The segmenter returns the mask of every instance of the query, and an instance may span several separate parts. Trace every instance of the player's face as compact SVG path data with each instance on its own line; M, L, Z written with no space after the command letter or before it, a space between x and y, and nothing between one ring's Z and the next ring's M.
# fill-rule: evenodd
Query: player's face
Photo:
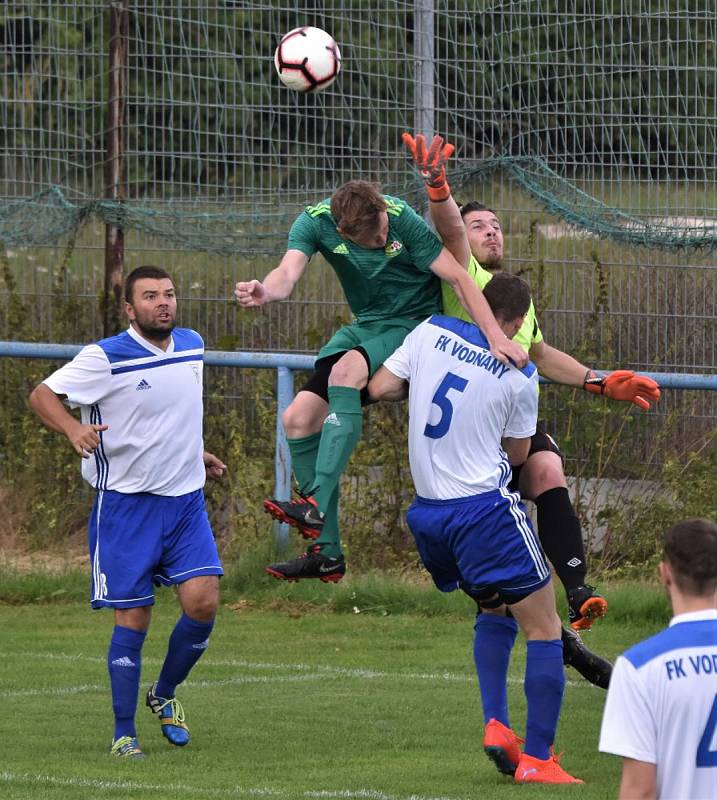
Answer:
M389 228L388 215L386 211L381 211L378 216L378 224L375 228L353 235L343 234L344 237L361 247L368 249L383 249L387 244Z
M133 285L132 302L125 305L126 312L134 327L146 338L151 341L162 341L167 340L176 324L177 301L174 287L170 279L159 279L141 278Z
M493 212L488 210L480 210L468 213L463 219L471 251L473 255L481 265L490 270L497 270L501 268L503 256L503 236L499 220Z

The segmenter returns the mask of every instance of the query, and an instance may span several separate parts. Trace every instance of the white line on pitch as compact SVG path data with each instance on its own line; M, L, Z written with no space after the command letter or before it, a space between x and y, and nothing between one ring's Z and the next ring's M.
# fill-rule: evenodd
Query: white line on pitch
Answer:
M476 679L474 675L447 672L427 673L393 672L374 670L363 668L348 668L322 664L316 665L301 663L254 662L242 659L214 659L207 657L201 660L202 667L230 667L249 670L284 671L291 673L298 672L307 672L313 675L330 676L372 680L377 679L412 680L427 681L435 683L441 682L474 683ZM106 663L106 658L77 654L27 652L14 654L23 658L74 661L86 661L96 663ZM223 681L205 680L198 682L186 681L185 686L195 686L229 685L229 683L262 682L261 678L251 679L228 679ZM596 689L593 685L586 681L566 680L566 686ZM509 685L523 685L523 679L519 677L508 677ZM297 676L291 675L264 680L278 682L287 681ZM143 658L143 664L161 664L161 659ZM0 696L11 696L0 691Z
M99 790L152 791L169 791L175 793L186 793L193 797L219 797L238 798L261 797L288 798L297 796L294 791L290 795L284 790L267 787L247 787L237 786L225 788L198 787L185 784L173 783L152 784L139 781L113 780L103 780L88 778L67 778L44 774L22 773L13 773L5 771L0 773L0 780L9 783L21 783L48 784L58 786L82 787ZM369 789L309 790L300 793L299 797L312 798L359 800L460 800L460 798L443 797L429 797L420 795L400 796Z

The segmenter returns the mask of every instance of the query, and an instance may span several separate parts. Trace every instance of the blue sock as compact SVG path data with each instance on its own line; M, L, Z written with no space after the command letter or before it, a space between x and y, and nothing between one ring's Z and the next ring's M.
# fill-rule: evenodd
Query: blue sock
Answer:
M507 678L511 651L515 641L518 629L517 622L511 617L500 616L495 614L479 613L475 622L474 657L481 695L485 723L494 718L509 727L509 720L507 704Z
M136 737L135 716L137 707L141 668L141 651L146 635L146 631L139 631L115 624L110 643L107 660L112 696L113 711L115 718L114 740L124 736Z
M525 752L538 759L548 759L555 737L565 684L562 641L558 640L532 640L527 642L527 657L524 690L527 701L527 718Z
M170 636L167 654L160 674L156 689L156 695L169 700L175 696L176 686L184 681L194 665L203 654L208 644L208 640L213 628L214 620L208 623L204 623L193 620L185 614L182 614Z

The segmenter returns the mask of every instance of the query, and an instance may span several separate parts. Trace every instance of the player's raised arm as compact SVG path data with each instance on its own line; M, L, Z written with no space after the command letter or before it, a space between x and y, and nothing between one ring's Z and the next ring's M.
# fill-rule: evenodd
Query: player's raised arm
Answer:
M310 258L301 250L289 249L283 257L279 265L266 276L263 281L256 280L237 282L234 291L237 300L242 307L248 308L259 307L271 302L286 299L290 294L303 273Z
M461 265L467 268L471 255L470 247L460 210L452 196L446 177L446 166L449 158L454 151L454 146L445 142L441 136L434 136L428 148L423 134L419 134L414 138L408 133L403 133L402 138L415 164L424 180L429 201L429 212L434 226L443 243Z

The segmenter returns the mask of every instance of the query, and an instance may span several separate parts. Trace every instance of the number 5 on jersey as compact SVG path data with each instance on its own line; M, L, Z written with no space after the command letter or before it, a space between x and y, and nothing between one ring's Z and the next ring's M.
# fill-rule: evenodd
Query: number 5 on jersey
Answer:
M453 416L453 405L451 401L448 397L448 393L451 389L462 393L468 384L467 380L449 371L444 377L434 395L431 402L440 408L441 412L441 416L436 424L426 424L424 431L424 435L429 438L436 439L442 438L448 432Z

